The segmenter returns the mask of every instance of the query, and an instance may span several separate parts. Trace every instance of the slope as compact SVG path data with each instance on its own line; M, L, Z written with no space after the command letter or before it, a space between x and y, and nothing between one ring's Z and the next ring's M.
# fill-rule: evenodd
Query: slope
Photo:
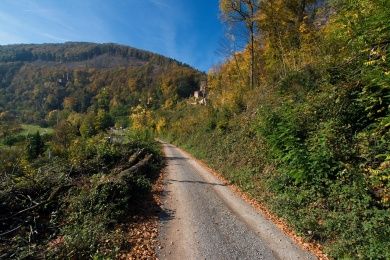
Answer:
M252 64L252 51L249 46L242 51L234 54L208 74L208 106L195 106L182 103L173 109L162 111L159 116L166 122L164 139L186 148L252 197L263 204L306 240L322 245L329 257L337 259L388 259L390 243L390 177L390 61L390 2L381 0L335 1L264 1L256 14L256 27L260 29L254 45L255 63ZM255 67L255 86L251 88L250 75L251 64ZM224 0L223 3L241 3L244 9L246 4L258 1L234 1Z
M201 73L186 65L172 59L149 52L125 46L113 44L76 43L71 42L63 44L27 44L0 46L0 115L2 119L18 117L23 122L34 122L42 124L53 124L60 119L64 119L71 113L86 113L91 106L96 107L99 98L103 104L99 105L113 113L115 117L126 116L130 113L129 108L139 106L160 107L167 99L174 103L181 98L188 97L197 86ZM64 110L66 113L57 113Z

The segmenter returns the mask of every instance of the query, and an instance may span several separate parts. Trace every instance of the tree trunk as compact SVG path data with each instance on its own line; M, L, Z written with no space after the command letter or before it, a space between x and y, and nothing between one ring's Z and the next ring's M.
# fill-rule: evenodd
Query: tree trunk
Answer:
M251 30L251 48L250 52L251 52L250 71L250 86L252 90L254 87L255 82L254 81L254 66L255 60L254 43L254 36L253 27Z
M255 24L254 19L255 11L255 7L254 7L252 2L251 1L249 5L250 9L250 22L249 26L250 34L250 43L251 47L250 51L251 55L250 68L250 88L253 89L255 84L254 79L254 75L255 55L254 44Z
M299 32L300 27L302 24L304 20L305 15L305 11L307 3L307 1L305 0L301 0L298 7L298 14L297 28L297 32ZM301 45L301 36L302 35L298 34L298 47L302 46Z
M298 26L300 26L303 21L304 21L306 5L307 5L306 0L301 0L300 3L300 4L298 8Z

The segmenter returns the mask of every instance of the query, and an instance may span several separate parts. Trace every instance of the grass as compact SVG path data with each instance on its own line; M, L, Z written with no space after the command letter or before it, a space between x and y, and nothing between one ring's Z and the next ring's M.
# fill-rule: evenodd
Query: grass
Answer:
M21 135L26 136L29 134L33 134L37 132L38 130L40 133L41 134L47 134L49 135L53 133L55 131L51 128L44 128L37 125L27 124L22 124L21 126L23 130L18 134Z
M19 143L24 141L29 134L31 135L36 133L38 132L43 136L49 136L53 134L55 129L51 128L45 128L38 126L40 125L26 124L21 124L7 130L5 130L6 131L6 135L3 134L5 133L0 132L0 148L4 148L6 146L15 145L13 144ZM6 129L8 128L7 126Z

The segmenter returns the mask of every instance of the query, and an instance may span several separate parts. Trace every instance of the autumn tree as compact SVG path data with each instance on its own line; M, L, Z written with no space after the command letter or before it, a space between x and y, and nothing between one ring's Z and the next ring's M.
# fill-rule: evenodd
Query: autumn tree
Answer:
M63 102L63 108L69 110L75 110L76 106L77 106L77 102L76 98L72 97L66 97Z
M110 97L108 92L106 88L103 88L101 92L97 95L97 104L99 109L103 109L104 111L108 111L109 109L110 101Z
M249 34L250 66L249 65L250 76L249 74L250 82L250 87L253 88L255 83L254 66L255 68L255 36L257 32L258 27L255 21L256 15L259 9L259 0L220 0L220 8L222 12L222 16L224 20L228 23L235 24L244 25Z
M84 119L81 124L80 128L80 132L83 137L86 138L90 137L96 134L97 134L97 132L95 128L95 114L93 113L88 113L84 118Z
M95 120L95 127L96 131L103 131L114 125L114 121L110 114L104 110L103 109L99 109L96 115Z
M304 55L308 51L303 49L305 36L311 33L312 23L313 23L316 11L320 5L317 0L261 0L259 12L256 15L256 21L261 32L261 38L263 47L267 57L268 63L275 64L278 68L278 73L283 75L289 65L294 63L294 67L299 62L295 60L293 50L300 55ZM310 42L311 47L315 47L315 43ZM280 66L284 70L279 71Z
M132 129L137 130L144 130L152 127L154 123L153 118L152 112L151 111L140 106L138 106L132 110L132 114L130 115L130 119L132 127Z
M65 120L62 120L62 121L58 123L54 129L54 134L52 138L53 145L60 151L62 152L66 151L69 147L71 143L76 137L79 134L76 126Z

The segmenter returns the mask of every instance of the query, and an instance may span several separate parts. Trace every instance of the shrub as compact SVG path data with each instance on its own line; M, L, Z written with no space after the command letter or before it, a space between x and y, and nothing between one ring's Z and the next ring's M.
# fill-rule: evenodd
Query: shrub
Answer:
M0 255L7 257L22 258L87 258L92 257L115 258L119 252L126 244L124 233L124 224L131 221L131 215L140 214L138 206L149 193L153 182L158 175L162 163L162 159L156 143L150 143L145 140L132 140L125 144L110 141L107 135L98 135L88 139L80 138L73 140L68 154L62 153L50 159L42 157L30 160L20 159L20 155L24 152L15 148L5 150L0 153L0 202L0 233L7 233L6 242L0 246ZM125 171L148 154L152 156L145 166L133 171ZM143 151L138 159L129 164L129 157L135 152Z
M27 157L30 161L31 160L38 158L45 150L45 145L39 132L38 130L36 133L37 134L27 136L27 145L26 149Z

